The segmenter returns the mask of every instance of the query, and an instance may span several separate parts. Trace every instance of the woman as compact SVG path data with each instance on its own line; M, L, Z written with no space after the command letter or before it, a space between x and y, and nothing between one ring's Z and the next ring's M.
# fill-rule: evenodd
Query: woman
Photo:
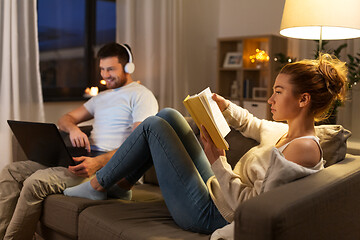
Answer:
M102 199L106 198L106 190L119 180L119 186L130 188L145 172L150 166L154 165L161 190L167 206L175 222L184 229L209 234L233 221L235 209L245 200L258 195L279 185L296 179L299 175L305 176L323 168L322 152L314 128L314 119L322 119L334 100L338 99L342 100L345 96L346 72L345 64L326 54L320 56L318 60L306 60L286 65L277 76L273 89L273 94L268 100L275 121L287 121L287 124L257 119L246 110L215 94L213 96L229 125L240 131L246 136L253 138L261 143L244 155L232 170L226 160L225 151L216 148L206 131L201 137L204 147L204 151L184 118L173 109L164 109L155 116L147 119L137 128L117 151L100 156L104 158L112 158L96 175L90 182L65 190L65 195ZM297 175L287 174L289 168ZM222 234L220 229L215 234Z

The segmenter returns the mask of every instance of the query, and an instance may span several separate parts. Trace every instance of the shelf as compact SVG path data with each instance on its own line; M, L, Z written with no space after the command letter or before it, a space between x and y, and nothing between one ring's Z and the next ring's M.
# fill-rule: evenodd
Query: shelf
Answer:
M244 98L241 100L245 101L258 102L267 102L267 99L260 99L248 98Z
M261 103L262 107L261 110L264 109L265 113L259 115L271 120L270 108L267 103L267 99L272 95L272 87L280 67L278 62L273 61L275 54L281 53L286 54L287 48L287 39L282 37L271 35L264 35L262 36L239 37L221 38L218 39L217 83L217 92L222 96L230 100L234 100L239 103L239 105L244 106L244 102L254 102ZM242 67L232 68L223 68L227 54L232 52L241 53L242 59ZM264 56L269 55L269 61L265 63L252 63L249 58L258 52L256 49L264 50L266 54L262 55ZM229 97L234 90L238 93L239 97L234 99ZM264 100L257 99L253 99L253 93L264 98ZM260 68L256 66L260 64Z
M218 69L221 71L265 71L269 69L268 67L254 68L249 67L243 68L226 68L222 67Z
M257 67L253 68L247 67L248 68L243 68L244 71L265 71L269 69L270 68L266 67L256 68Z
M221 67L223 68L219 68L220 71L240 71L244 68L225 68Z

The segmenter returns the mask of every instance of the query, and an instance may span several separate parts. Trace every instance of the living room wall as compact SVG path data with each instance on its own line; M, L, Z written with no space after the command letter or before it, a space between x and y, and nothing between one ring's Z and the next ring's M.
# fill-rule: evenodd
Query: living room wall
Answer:
M242 36L272 34L279 35L279 30L283 8L285 0L270 1L266 0L243 1L233 0L228 0L224 1L220 1L219 14L219 37Z
M213 91L217 91L216 86L216 42L218 37L243 36L248 36L270 34L279 35L279 31L283 8L285 0L270 1L266 0L245 1L235 0L228 0L224 1L214 0L199 0L195 1L189 0L182 1L182 34L184 63L183 82L185 91L183 94L193 94L208 86L210 86ZM314 41L308 40L288 39L288 55L297 59L308 58L313 58L316 47ZM341 108L339 114L339 123L353 131L353 139L360 138L360 128L353 119L357 118L356 111L356 107L359 103L355 103L350 100L345 107ZM73 109L73 107L81 104L81 102L64 102L60 103L45 103L45 111L46 121L55 122L61 114ZM354 54L360 50L360 39L355 40L337 41L330 41L329 47L335 48L344 42L348 43L348 47L341 53L344 56L349 53ZM179 110L186 113L183 108Z

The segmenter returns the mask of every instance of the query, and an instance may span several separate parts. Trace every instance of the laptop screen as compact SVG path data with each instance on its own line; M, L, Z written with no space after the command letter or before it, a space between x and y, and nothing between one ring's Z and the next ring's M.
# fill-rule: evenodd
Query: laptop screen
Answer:
M17 140L22 148L28 159L50 167L60 166L67 167L70 165L76 165L72 158L62 138L56 125L52 123L46 123L32 122L20 121L8 120L8 123Z

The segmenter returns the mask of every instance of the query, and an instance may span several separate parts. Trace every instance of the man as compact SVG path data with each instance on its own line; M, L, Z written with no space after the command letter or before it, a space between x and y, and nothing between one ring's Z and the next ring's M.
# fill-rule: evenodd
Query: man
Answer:
M129 46L111 43L101 48L98 53L101 75L106 82L107 90L92 98L82 106L66 114L60 118L58 124L60 129L68 133L73 146L84 147L90 152L101 153L110 151L119 147L130 134L146 117L156 114L158 110L158 103L150 90L132 80L131 74L134 69L131 52ZM0 175L0 239L32 239L38 221L41 214L42 202L48 195L62 192L67 187L77 185L85 181L99 169L105 165L106 161L92 161L87 157L73 158L80 163L75 166L71 166L67 169L63 167L48 168L33 161L15 162L4 168ZM89 138L81 132L77 124L94 118L93 128ZM129 192L125 192L115 185L111 195L126 199L129 199Z

